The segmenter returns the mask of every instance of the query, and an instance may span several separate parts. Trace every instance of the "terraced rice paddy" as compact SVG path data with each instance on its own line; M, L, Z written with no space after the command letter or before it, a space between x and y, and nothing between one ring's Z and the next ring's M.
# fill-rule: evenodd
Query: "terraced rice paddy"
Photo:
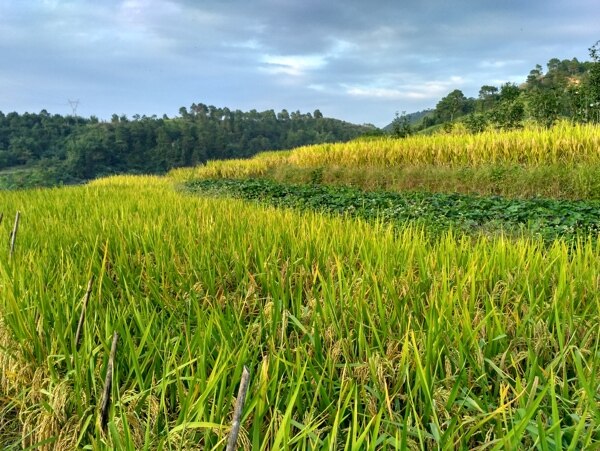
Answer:
M22 212L14 253L0 245L0 448L50 449L224 449L243 367L248 366L251 375L238 444L243 449L594 449L600 442L600 246L591 216L589 228L575 239L557 233L544 239L531 234L465 233L454 225L430 228L427 222L391 223L370 217L324 214L310 209L283 209L238 199L183 193L173 186L185 179L221 177L206 174L219 165L246 178L252 174L230 162L172 174L172 178L112 177L80 187L0 193L0 236L9 237L15 211ZM106 428L99 417L113 333L118 334ZM581 155L560 154L571 161L597 163L585 136L575 135L568 149ZM91 289L79 337L77 331L89 285ZM557 203L570 215L578 212L571 204ZM466 203L465 211L476 211L460 195L448 198ZM554 140L557 130L532 140ZM327 198L330 188L311 186ZM256 192L273 186L261 180ZM539 156L539 168L553 159ZM279 162L295 152L272 157ZM381 194L383 205L394 196Z

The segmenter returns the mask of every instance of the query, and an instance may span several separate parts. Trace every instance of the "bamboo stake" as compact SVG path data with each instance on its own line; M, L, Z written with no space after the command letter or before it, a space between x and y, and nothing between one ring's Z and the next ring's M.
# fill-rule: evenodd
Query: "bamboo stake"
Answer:
M102 430L105 430L108 420L108 416L111 398L111 393L113 373L114 359L116 352L118 337L116 330L113 334L111 349L108 362L101 405L100 416L100 423Z
M244 366L235 406L234 410L232 428L228 440L226 451L235 451L238 436L241 423L240 424L244 404L248 388L250 374L248 368Z
M10 249L9 258L13 258L12 257L14 250L18 228L20 216L20 212L18 211L17 211L15 219L15 221L13 229L11 233L10 245Z
M79 342L82 330L86 312L87 304L91 295L92 288L94 276L92 275L89 280L86 293L85 294L83 302L82 309L79 320L76 332L75 339L75 349L77 350L79 346Z

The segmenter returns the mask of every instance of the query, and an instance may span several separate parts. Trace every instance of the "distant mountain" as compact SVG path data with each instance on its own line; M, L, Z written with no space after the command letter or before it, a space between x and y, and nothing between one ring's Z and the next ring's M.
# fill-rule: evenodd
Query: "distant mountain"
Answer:
M426 109L423 110L407 114L406 115L411 126L415 126L419 124L422 120L425 117L433 115L435 111L434 109ZM393 127L393 122L389 122L391 123L387 125L382 129L387 132L392 132Z

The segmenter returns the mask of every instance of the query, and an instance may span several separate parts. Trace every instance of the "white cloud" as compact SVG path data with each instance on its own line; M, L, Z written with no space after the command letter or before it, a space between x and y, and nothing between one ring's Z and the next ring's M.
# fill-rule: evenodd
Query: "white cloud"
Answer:
M326 58L321 55L265 55L261 58L261 62L264 64L263 69L267 72L273 74L282 74L296 77L305 76L308 72L321 68L326 65Z
M485 60L478 64L480 67L485 68L497 69L520 64L524 63L524 60L515 59L513 60L494 60L496 61L489 60Z
M393 89L372 87L348 86L346 88L346 93L352 96L363 97L370 97L390 99L401 99L406 98L406 94L402 91L397 89Z
M378 85L369 85L365 86L359 85L342 85L348 95L359 97L379 98L389 100L417 100L438 99L454 89L460 88L465 82L465 78L458 76L452 76L447 80L421 81L415 80L410 83L400 83L395 87L389 87L390 82L382 83ZM416 79L416 74L412 76Z
M259 50L263 48L263 45L256 39L250 39L243 41L237 41L229 43L224 43L224 46L227 47L243 49L254 50Z

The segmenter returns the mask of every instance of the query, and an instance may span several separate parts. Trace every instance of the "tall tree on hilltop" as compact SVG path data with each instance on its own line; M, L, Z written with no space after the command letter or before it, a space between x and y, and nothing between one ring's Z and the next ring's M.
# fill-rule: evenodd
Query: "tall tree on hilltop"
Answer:
M499 97L499 89L495 86L487 85L483 85L479 91L479 98L481 106L481 110L484 111L491 109L498 99Z
M440 100L436 106L436 111L443 120L448 120L451 122L463 112L468 100L461 90L456 89L451 92L445 97Z
M590 118L595 122L600 122L600 39L593 46L589 48L589 53L592 60L592 64L589 73L588 85L587 89L589 93L590 105Z

